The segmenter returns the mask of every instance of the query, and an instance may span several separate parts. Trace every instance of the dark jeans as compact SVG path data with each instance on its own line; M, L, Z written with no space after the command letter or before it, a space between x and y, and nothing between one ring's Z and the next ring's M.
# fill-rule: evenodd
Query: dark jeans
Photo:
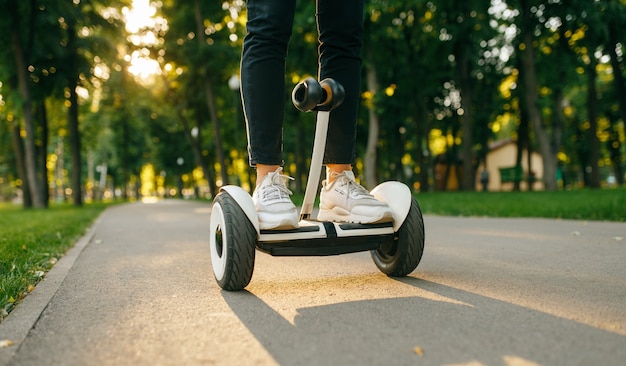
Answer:
M285 62L288 44L292 31L295 8L295 0L249 0L247 4L248 19L247 26L248 34L244 40L241 64L242 95L248 134L248 148L250 164L282 165L282 130L285 106L289 94L285 91ZM342 105L331 112L324 163L351 164L355 161L356 124L360 95L361 60L360 56L363 34L363 8L364 0L317 0L317 20L319 36L319 79L333 78L345 87L346 97Z

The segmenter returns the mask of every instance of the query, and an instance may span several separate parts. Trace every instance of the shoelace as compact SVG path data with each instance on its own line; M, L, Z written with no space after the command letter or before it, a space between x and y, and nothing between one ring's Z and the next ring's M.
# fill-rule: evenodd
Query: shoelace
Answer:
M372 197L372 195L362 186L355 181L346 176L339 173L334 172L330 174L337 179L340 179L340 185L343 187L347 186L346 189L349 197L353 194L358 197L359 196L363 196Z
M285 175L280 174L276 174L279 179L284 179L284 182L276 181L276 177L272 177L272 184L264 187L261 192L261 198L263 201L270 200L280 200L285 199L289 200L289 196L293 193L286 187L286 180L295 180L295 178Z

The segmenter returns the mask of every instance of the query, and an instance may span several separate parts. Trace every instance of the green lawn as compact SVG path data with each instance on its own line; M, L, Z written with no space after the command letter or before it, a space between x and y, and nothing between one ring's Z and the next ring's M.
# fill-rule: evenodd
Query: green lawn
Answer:
M452 192L422 193L415 196L425 214L460 216L524 217L539 217L583 220L626 221L626 189L621 188L617 189L585 190L546 192Z
M24 210L19 206L0 204L0 320L2 320L18 301L34 288L44 275L56 262L85 232L90 225L107 205L101 204L91 204L78 208L68 205L54 205L47 210L37 209Z
M106 204L91 204L78 208L68 205L53 205L49 210L24 210L17 206L6 204L0 204L0 321L6 316L19 300L32 290L42 277L53 265L75 242L84 233L106 206ZM415 195L424 214L464 216L519 217L538 217L587 220L626 221L626 188L614 189L562 191L556 192L453 192L422 193ZM295 203L301 204L302 196L293 198Z

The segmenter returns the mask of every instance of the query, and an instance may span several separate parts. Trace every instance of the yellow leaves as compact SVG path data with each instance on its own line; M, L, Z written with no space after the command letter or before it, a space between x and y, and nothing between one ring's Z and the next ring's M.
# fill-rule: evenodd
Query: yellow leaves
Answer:
M499 121L495 121L492 125L492 128L491 128L494 133L498 133L501 129L501 123Z
M591 126L590 122L588 121L586 121L582 123L581 128L584 131L588 130Z
M574 113L574 110L572 106L568 105L563 110L563 114L567 117L572 117Z
M434 129L430 131L429 141L429 145L430 149L434 155L440 154L446 151L447 147L447 136L444 135L442 130L438 129Z
M141 196L150 196L155 190L155 173L154 168L152 164L147 164L142 167L140 174L141 184Z
M204 173L201 167L196 167L192 172L191 174L194 181L195 182L199 182L203 180L204 178Z
M566 37L570 39L570 45L572 45L576 42L584 38L585 36L586 26L584 26L576 30L576 32L572 33L571 31L567 31L566 33Z
M419 346L415 346L413 350L418 356L422 357L424 353L422 348Z
M361 96L363 100L363 105L368 108L373 108L375 105L375 97L377 93L377 90L367 90L361 94ZM386 87L383 91L386 96L388 97L392 97L395 93L397 86L396 84L390 84L390 85Z
M313 43L317 43L317 38L316 34L315 34L311 32L306 32L304 36L305 42L313 44Z
M512 90L516 87L517 83L517 74L512 74L506 77L499 86L499 90L502 96L507 99L511 97L511 90Z
M378 22L380 18L381 14L380 10L374 9L371 14L370 16L370 20L374 23Z
M385 94L390 97L394 95L396 87L396 84L392 84L385 89Z
M0 340L0 348L4 348L9 347L15 344L14 343L12 340L6 339L2 339L4 340Z
M408 154L404 154L401 160L403 165L408 165L413 163L411 155L407 153Z
M374 93L370 91L366 91L362 93L363 104L366 108L370 108L373 107L373 101Z

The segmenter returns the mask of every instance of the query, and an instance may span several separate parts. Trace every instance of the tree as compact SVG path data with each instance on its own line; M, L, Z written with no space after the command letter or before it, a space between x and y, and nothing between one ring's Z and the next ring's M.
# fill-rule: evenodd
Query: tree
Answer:
M523 79L524 95L524 101L530 123L533 128L534 134L537 139L539 152L541 153L543 164L543 178L546 190L557 190L556 173L557 161L555 148L545 127L543 118L538 105L539 100L537 75L535 63L535 39L534 35L537 24L532 11L531 0L520 0L520 47L522 63L522 70L521 74Z
M33 111L32 86L28 69L32 62L26 52L28 48L22 35L30 36L35 27L33 13L28 6L24 6L25 3L21 2L20 3L8 1L6 8L8 11L10 38L10 42L14 57L15 72L17 77L17 87L21 98L22 114L24 119L25 133L23 145L24 151L24 158L23 163L29 191L33 206L37 208L42 208L46 206L42 193L41 186L41 181L38 176L37 171L35 143L35 125ZM25 15L26 11L30 11Z

